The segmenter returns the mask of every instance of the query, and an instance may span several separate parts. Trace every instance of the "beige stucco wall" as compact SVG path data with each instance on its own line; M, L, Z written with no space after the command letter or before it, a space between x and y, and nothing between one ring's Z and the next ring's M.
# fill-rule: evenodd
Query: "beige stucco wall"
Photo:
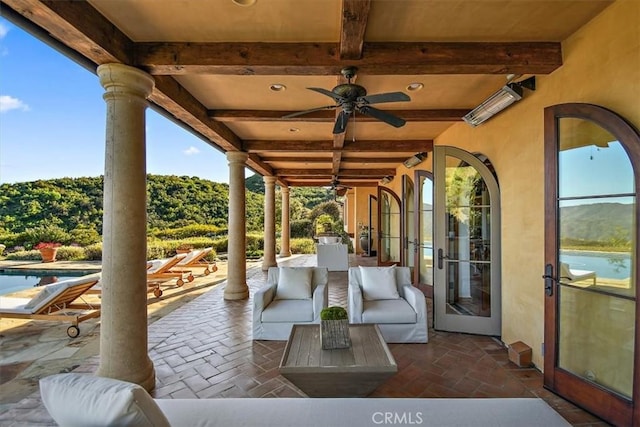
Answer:
M533 348L533 362L540 368L544 365L540 347L543 341L544 296L542 276L544 265L544 219L543 108L559 103L582 102L601 105L622 115L636 127L640 129L640 0L619 0L562 43L565 65L548 76L537 76L537 91L526 93L523 100L479 127L473 128L463 123L452 126L435 141L435 145L450 145L487 155L495 167L500 184L502 208L502 339L506 343L522 340Z

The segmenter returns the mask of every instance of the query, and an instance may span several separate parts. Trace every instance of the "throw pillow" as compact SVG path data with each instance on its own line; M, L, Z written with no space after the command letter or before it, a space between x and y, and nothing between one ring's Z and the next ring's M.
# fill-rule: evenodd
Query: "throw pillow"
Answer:
M312 296L311 288L312 274L312 269L304 267L280 267L275 299L310 299Z
M43 402L50 415L59 425L67 427L105 426L170 427L170 424L151 396L139 385L114 379L94 376L89 374L68 373L49 376L40 380L40 390Z
M397 299L400 297L397 289L395 266L385 267L366 267L360 266L362 288L363 292L363 298L366 300L382 300Z

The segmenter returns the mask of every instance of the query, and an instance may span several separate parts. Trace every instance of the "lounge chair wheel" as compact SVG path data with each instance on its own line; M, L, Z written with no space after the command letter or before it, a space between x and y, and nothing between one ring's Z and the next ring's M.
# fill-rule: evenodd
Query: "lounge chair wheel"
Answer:
M161 289L157 288L155 289L154 289L153 293L155 297L159 298L163 293Z
M75 338L80 335L80 331L78 327L74 325L70 326L69 326L67 330L67 335L71 338Z
M177 286L180 287L184 285L184 280L180 278L180 279L177 280Z
M205 276L210 274L210 271L207 267L204 271L204 274Z
M194 280L194 276L191 274L190 274L187 279L189 281L187 282L192 282Z
M212 272L214 272L218 271L218 268L215 264L212 268Z

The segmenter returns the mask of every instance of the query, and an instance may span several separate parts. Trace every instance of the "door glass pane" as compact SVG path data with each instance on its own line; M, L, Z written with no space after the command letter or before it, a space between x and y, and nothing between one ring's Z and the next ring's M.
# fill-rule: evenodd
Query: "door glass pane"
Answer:
M632 395L636 300L634 257L636 244L636 204L634 175L630 160L621 144L608 132L592 122L574 118L559 119L558 187L559 238L557 266L559 284L558 366L588 381L596 383L628 398Z
M453 314L486 317L491 317L491 280L490 263L461 261L459 262L449 262L446 274L447 286L447 314Z
M630 160L623 147L615 138L599 126L585 120L570 118L562 118L560 122L560 152L558 160L559 166L559 196L564 199L585 196L594 196L618 194L630 194L635 192L633 171ZM595 133L597 137L587 138L582 142L571 132L576 131L584 132L588 129ZM593 139L596 143L589 143Z
M585 291L561 284L560 289L559 367L569 371L578 376L601 385L628 398L632 396L634 341L635 301L598 293Z
M447 311L453 314L469 315L491 317L491 277L490 273L491 249L490 205L488 188L480 173L473 167L452 157L447 157L445 177L446 183L446 201L445 214L447 219L445 224L447 264Z
M430 178L423 177L421 182L420 211L420 235L421 243L420 252L421 256L420 277L420 283L429 285L433 285L433 182Z

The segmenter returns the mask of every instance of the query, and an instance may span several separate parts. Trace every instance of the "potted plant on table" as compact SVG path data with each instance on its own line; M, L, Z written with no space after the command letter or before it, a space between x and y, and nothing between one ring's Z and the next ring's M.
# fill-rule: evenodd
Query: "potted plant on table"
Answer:
M324 350L348 348L351 346L351 342L349 332L349 326L347 312L343 307L337 306L332 306L322 309L320 316L321 320L320 329L321 330L320 337L322 348Z
M57 261L56 260L57 249L62 245L60 243L46 242L39 242L33 249L39 250L42 258L42 262L45 263Z

